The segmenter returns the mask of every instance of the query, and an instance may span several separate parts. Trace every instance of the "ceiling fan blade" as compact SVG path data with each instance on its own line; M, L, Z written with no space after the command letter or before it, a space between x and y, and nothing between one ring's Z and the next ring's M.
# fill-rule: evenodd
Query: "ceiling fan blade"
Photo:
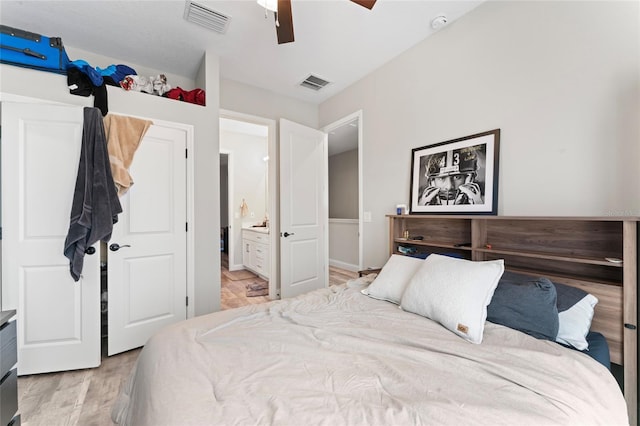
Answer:
M376 2L376 0L350 0L353 2L366 8L371 10L375 4Z
M277 24L276 29L278 44L282 44L292 42L294 41L294 33L292 16L291 5L291 0L278 0Z

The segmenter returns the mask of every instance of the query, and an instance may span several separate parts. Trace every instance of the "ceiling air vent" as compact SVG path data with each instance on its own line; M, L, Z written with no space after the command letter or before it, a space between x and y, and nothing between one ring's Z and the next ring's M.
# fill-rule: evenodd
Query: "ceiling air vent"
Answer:
M187 0L185 10L184 17L187 21L195 23L216 32L220 34L226 33L231 17L215 11L197 3Z
M317 91L321 89L330 83L330 82L319 77L313 75L309 75L307 78L300 83L301 86L312 89Z

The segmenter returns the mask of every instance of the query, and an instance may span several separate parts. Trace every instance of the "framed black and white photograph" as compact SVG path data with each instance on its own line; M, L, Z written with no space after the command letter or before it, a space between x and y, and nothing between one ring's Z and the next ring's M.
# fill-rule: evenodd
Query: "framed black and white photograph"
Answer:
M410 206L410 214L482 214L497 215L499 155L500 129L493 130L413 149L411 156L412 160Z

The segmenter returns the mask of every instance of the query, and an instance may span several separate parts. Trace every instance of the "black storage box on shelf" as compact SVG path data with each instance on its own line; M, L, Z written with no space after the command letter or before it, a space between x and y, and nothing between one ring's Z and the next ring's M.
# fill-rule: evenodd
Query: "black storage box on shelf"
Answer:
M61 38L57 37L48 37L4 25L0 25L0 62L38 70L64 74L70 61L63 45Z

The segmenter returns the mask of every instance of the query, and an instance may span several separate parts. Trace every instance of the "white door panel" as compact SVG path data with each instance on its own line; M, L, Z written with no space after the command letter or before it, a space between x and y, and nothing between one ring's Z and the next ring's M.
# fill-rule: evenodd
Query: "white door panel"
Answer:
M128 326L137 326L147 322L169 318L173 315L173 303L174 299L172 274L173 256L167 255L156 256L131 259L125 262L125 273L130 279L125 282L125 290L128 295L125 311L129 313ZM149 300L154 300L153 304L144 302Z
M100 365L100 287L99 258L97 254L85 256L82 278L76 283L69 274L69 261L63 254L64 243L68 229L82 140L83 108L3 102L2 107L2 309L17 309L18 371L19 375L93 367Z
M291 286L293 287L306 285L314 280L321 278L316 266L318 258L321 258L320 248L315 238L308 240L297 240L291 242L291 261L289 266L291 273Z
M328 272L327 245L325 237L328 221L327 182L327 137L325 133L285 120L280 121L280 187L281 297L292 297L313 290L327 286Z
M186 131L179 129L152 124L137 150L129 171L135 183L121 199L124 211L114 229L109 246L117 244L123 247L116 251L108 250L108 292L109 298L108 353L111 355L142 346L152 334L163 327L186 318L186 161L185 157L186 141Z
M184 143L180 144L179 139L182 132L177 132L178 142L168 139L153 136L160 131L156 128L149 130L143 142L145 146L140 147L131 168L131 174L134 179L135 196L129 197L129 226L128 233L133 234L141 234L149 232L156 234L164 233L168 235L175 232L173 219L174 189L173 178L176 158L174 158L174 152L178 148L178 167L184 164Z

